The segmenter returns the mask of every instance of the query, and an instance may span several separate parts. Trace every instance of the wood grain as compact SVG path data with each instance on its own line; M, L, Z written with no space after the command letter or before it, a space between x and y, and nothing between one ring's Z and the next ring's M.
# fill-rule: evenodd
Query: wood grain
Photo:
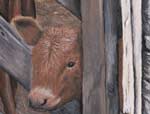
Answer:
M123 56L122 69L122 91L123 97L122 95L123 101L123 105L122 103L123 108L123 110L122 108L123 113L132 114L134 114L134 80L133 63L133 51L132 34L132 28L131 23L132 25L131 18L131 4L130 0L121 0L121 4L122 18L122 31L123 36L122 37L123 47L122 51L123 53L122 58Z
M149 109L150 105L150 1L148 0L143 0L142 3L142 21L143 37L143 42L142 59L142 71L143 69L142 76L142 114L149 114L150 112L150 107Z
M132 22L132 33L133 49L133 59L134 81L134 88L135 94L134 92L135 97L134 114L142 114L142 18L141 14L142 10L142 0L132 0L131 3L132 10L131 8L132 14L132 18L131 16Z
M29 48L28 48L26 44L22 39L8 23L1 17L0 18L0 66L4 69L14 78L19 82L27 89L29 90L30 86L31 74L32 65L31 64L31 52Z
M65 6L65 8L69 9L70 11L78 17L81 17L81 13L80 6L81 6L80 1L82 0L57 0L58 2Z
M105 85L106 73L106 61L105 48L104 29L103 2L103 0L82 0L81 2L82 6L81 11L82 9L82 20L83 48L84 55L83 60L83 67L84 65L83 72L83 114L106 114L106 89Z
M118 64L117 57L117 42L119 34L118 31L118 18L122 19L118 16L119 5L119 1L117 0L104 0L104 11L105 29L105 44L106 62L106 92L107 110L107 114L118 114L119 110L119 104L118 87L118 72L117 68Z

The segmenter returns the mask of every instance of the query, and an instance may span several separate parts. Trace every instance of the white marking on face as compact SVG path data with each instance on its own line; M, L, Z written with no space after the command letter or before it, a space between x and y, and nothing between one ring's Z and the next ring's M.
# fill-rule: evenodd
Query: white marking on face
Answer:
M35 88L30 92L40 94L45 96L48 97L55 98L55 96L52 91L53 90L41 87L37 87Z

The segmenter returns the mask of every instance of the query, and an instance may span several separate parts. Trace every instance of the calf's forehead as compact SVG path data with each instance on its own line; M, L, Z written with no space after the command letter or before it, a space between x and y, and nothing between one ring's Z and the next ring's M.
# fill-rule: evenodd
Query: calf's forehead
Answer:
M46 50L51 53L53 51L58 51L60 53L59 51L66 52L72 50L74 50L81 45L80 43L79 34L79 30L74 28L68 27L50 27L48 28L46 29L48 30L45 30L42 37L38 43L35 47L34 49L40 50L42 49L41 48L46 51ZM40 49L38 49L39 47Z
M56 63L61 64L65 63L65 59L67 59L67 56L71 56L75 54L75 55L80 54L80 45L81 45L79 41L79 31L80 30L69 27L50 27L44 32L42 37L35 47L33 49L33 61L34 63L38 63L40 64L41 62L45 64L53 63L56 64Z

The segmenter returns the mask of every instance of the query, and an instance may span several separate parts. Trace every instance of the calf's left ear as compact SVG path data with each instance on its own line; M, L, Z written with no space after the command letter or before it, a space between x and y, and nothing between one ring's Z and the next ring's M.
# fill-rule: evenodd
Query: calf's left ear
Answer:
M25 16L20 16L13 18L11 22L11 23L15 29L16 29L26 42L27 44L31 45L35 45L42 36L43 31L42 30L38 23L34 18Z

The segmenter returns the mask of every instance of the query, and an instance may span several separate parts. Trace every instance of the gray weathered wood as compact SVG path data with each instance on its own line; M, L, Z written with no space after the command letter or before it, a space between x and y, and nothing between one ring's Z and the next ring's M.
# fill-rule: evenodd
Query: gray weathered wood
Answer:
M105 45L104 32L103 7L103 0L82 0L81 2L82 6L81 11L82 9L82 17L83 21L82 21L83 41L83 53L84 51L83 60L83 86L83 114L106 114L106 89L105 85L106 67Z
M106 48L105 46L106 54L106 68L106 93L107 99L106 97L107 105L107 114L118 114L119 110L119 102L118 89L117 80L118 82L117 65L117 40L119 35L118 34L118 25L117 20L118 22L117 16L118 18L118 13L115 13L118 11L119 7L119 0L104 0L104 7L105 25L105 42Z
M141 104L142 100L141 101L142 95L142 19L141 14L142 10L141 6L142 2L141 0L131 0L132 14L132 30L133 46L133 59L134 75L134 85L135 97L134 114L142 114L142 108Z
M122 81L121 85L122 87L122 95L123 95L121 100L123 100L122 102L123 110L122 108L123 113L134 114L134 80L133 63L133 48L132 37L131 14L131 4L130 0L121 0L121 4L122 18L122 27L123 33L122 31L123 36L122 37L123 46L122 53L123 51L122 60L122 75L121 73Z
M50 114L81 114L81 110L79 109L81 109L80 104L81 103L75 100L73 100L73 101L68 103L62 107L56 110L51 112Z
M31 67L32 69L31 60L31 52L30 50L21 38L7 22L1 17L0 18L0 66L4 69L14 78L19 82L27 89L31 88L30 87Z
M149 114L150 112L150 0L143 0L142 3L142 15L143 19L142 17L143 23L142 21L143 26L142 24L143 34L143 51L142 49L143 53L142 57L143 59L142 67L143 71L142 74L143 72L142 79L142 114Z
M81 15L80 6L80 0L56 0L62 4L73 13L78 17L82 16Z

